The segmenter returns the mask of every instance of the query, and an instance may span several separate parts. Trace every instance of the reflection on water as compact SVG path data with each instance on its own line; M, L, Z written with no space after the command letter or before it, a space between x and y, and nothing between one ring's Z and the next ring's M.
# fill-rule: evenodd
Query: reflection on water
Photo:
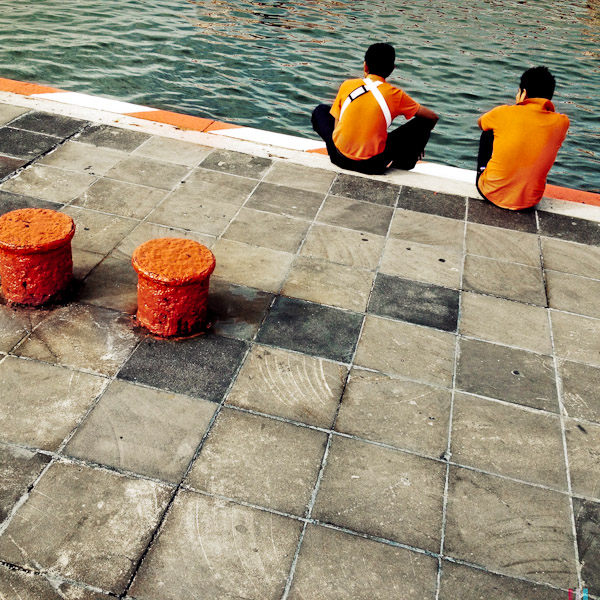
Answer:
M572 127L549 179L554 183L599 191L600 131L596 114L600 84L600 0L473 0L467 4L449 0L414 0L409 4L388 0L293 0L285 1L221 0L79 0L75 3L61 0L0 0L0 76L34 81L281 132L316 137L310 126L310 111L320 101L332 101L342 79L361 74L364 51L373 41L389 41L397 47L398 67L389 79L442 116L428 147L428 159L473 169L478 137L476 117L499 103L512 103L522 70L537 64L548 65L557 78L556 108L570 116Z

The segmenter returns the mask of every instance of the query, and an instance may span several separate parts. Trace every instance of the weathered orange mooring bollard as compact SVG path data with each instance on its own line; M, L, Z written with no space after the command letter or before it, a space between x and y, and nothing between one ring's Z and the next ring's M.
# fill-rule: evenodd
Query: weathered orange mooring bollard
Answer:
M71 248L71 240L75 232L75 224L71 217L63 213L47 209L26 208L12 211L0 216L0 274L3 294L9 302L36 306L50 301L69 284L73 275L73 266Z
M201 329L206 319L209 279L216 265L213 253L200 243L188 239L172 238L157 238L144 243L135 250L132 257L132 264L138 275L138 303L137 318L139 323L153 333L163 337L188 335Z

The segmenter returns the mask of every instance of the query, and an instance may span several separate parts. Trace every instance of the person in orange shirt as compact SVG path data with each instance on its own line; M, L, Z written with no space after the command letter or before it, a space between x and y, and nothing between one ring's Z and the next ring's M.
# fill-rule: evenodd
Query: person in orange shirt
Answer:
M421 105L400 89L386 82L386 78L391 74L395 66L395 50L391 45L384 43L375 43L368 48L364 61L364 78L347 80L341 84L336 99L331 107L321 103L312 113L312 127L324 140L332 163L343 168L368 174L381 174L390 166L407 170L412 169L423 154L433 128L439 117L431 110ZM388 134L388 129L394 119L401 114L410 121Z
M546 67L535 67L524 72L521 78L515 105L498 106L479 118L478 125L483 131L480 140L477 168L477 188L482 197L503 208L514 210L526 209L538 203L542 198L545 189L546 179L568 130L569 120L567 116L556 112L551 101L555 87L555 79Z

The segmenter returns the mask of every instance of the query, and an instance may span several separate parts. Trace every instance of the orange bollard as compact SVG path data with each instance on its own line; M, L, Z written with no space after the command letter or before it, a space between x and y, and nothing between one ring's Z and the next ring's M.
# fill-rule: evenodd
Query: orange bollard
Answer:
M63 213L47 209L26 208L12 211L0 217L0 272L3 293L8 302L37 306L50 301L69 284L73 275L73 266L71 248L71 240L75 232L75 224L71 217Z
M213 253L200 243L191 240L176 238L157 238L144 243L135 250L132 257L132 264L138 275L138 302L137 319L140 324L155 334L164 337L189 335L201 329L206 319L209 279L216 265Z

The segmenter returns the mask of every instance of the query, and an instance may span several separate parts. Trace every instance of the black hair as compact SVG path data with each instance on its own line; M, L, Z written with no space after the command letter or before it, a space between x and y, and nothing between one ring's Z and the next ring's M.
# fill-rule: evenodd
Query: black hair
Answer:
M391 74L395 66L395 49L390 44L384 43L375 43L368 48L365 54L365 61L367 65L369 73L381 76L385 79Z
M532 68L524 72L520 81L520 90L526 90L528 98L544 98L551 100L553 96L556 84L555 79L546 66L541 66Z

